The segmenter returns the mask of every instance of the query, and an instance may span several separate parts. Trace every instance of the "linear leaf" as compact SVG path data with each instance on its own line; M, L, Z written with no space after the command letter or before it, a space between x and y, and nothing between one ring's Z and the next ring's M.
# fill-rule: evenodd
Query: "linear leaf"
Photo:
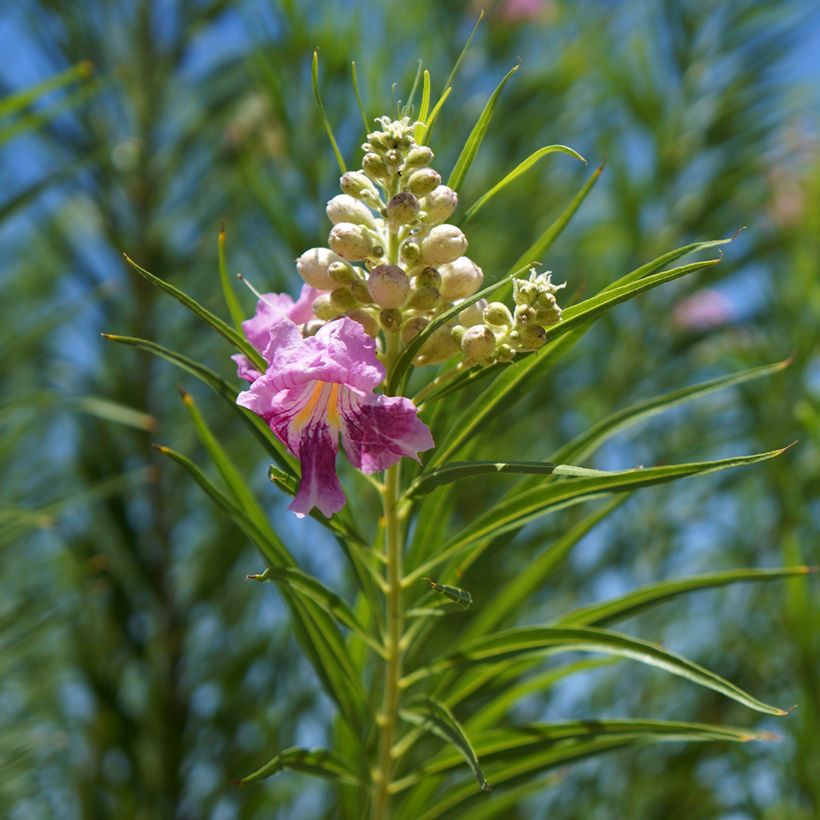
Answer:
M452 92L452 87L447 87L433 109L421 130L421 136L415 139L418 145L423 145L429 137L435 122L442 107Z
M244 786L257 781L265 779L285 770L292 770L332 780L361 786L361 782L358 776L344 765L332 752L325 750L294 747L284 750L255 772L233 783L233 785Z
M424 125L429 112L431 93L431 79L429 70L425 69L423 73L422 88L422 96L418 115L417 119L418 123L415 127L414 132L414 138L418 144L425 129Z
M474 25L444 85L445 89L450 88L466 55L468 52L475 35L484 17L485 11L481 9Z
M351 65L352 82L357 103L362 118L364 129L365 134L369 133L370 125L360 91L356 62L352 60Z
M550 654L569 651L598 652L629 658L660 669L722 694L758 712L780 716L788 714L785 710L761 702L740 688L714 673L658 645L618 633L591 627L517 627L462 645L457 651L411 673L402 680L402 686L406 687L441 672L473 665L511 660L525 654Z
M234 326L238 333L242 334L242 323L244 318L244 314L234 290L232 282L228 272L225 244L225 230L223 225L219 231L218 244L218 263L219 277L225 301Z
M561 152L577 159L587 165L586 159L572 148L558 144L543 147L534 152L517 166L494 186L477 200L465 213L464 222L468 221L498 193L525 173L543 157L552 153Z
M740 569L662 582L643 587L618 598L578 608L557 619L554 623L564 625L605 626L622 619L630 617L643 610L687 593L742 582L762 582L809 574L817 569L805 566L794 567L773 569Z
M30 105L48 93L66 86L78 80L85 80L93 74L94 68L91 62L84 60L64 71L50 77L40 83L33 85L15 93L6 95L0 98L0 116L8 116Z
M467 762L474 774L482 791L489 792L491 788L484 775L479 764L478 758L463 728L449 709L443 704L430 697L425 697L417 705L400 711L400 716L406 721L433 733L454 745L463 759Z
M329 139L341 173L346 173L346 167L337 143L319 91L318 74L318 48L313 51L312 66L312 84L314 96L319 112L321 120Z
M545 514L597 497L615 492L627 492L644 487L688 477L756 463L776 457L784 452L787 447L765 453L708 461L612 472L596 477L574 479L533 488L507 498L476 518L474 522L457 533L442 546L435 557L408 575L404 582L409 584L428 574L440 564L461 554L473 544L490 536L494 537L519 527Z
M520 64L511 68L498 84L488 100L466 142L447 181L447 185L454 190L459 190L475 158L489 126L497 100L507 82L519 70Z
M123 254L125 261L136 271L150 282L175 298L206 322L221 335L241 353L245 354L263 373L267 368L267 364L263 358L243 336L218 317L187 294L143 268L127 256L127 254Z

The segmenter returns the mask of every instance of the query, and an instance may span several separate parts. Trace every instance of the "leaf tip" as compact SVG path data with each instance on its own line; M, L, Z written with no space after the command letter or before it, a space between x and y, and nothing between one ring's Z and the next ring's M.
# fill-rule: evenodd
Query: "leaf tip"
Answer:
M166 446L162 445L158 443L152 443L151 446L152 448L165 455L169 454L172 451Z
M786 452L790 450L799 444L799 440L795 440L784 447L774 451L775 455L779 456Z
M185 388L178 384L177 388L181 398L183 402L189 407L193 406L193 399L189 392Z
M731 237L729 237L727 241L730 242L734 241L741 233L747 229L747 226L743 225L739 226Z

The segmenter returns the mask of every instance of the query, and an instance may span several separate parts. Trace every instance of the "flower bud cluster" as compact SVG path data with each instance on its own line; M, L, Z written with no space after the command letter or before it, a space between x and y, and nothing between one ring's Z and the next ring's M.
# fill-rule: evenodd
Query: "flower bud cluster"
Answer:
M321 292L312 305L317 320L305 332L315 332L315 325L344 316L356 319L373 338L383 331L397 336L407 346L438 316L481 290L484 276L480 267L467 256L468 239L456 225L447 222L459 203L457 193L442 183L440 174L430 166L435 156L428 146L416 144L415 133L419 125L406 117L396 120L381 116L376 121L380 129L367 134L361 169L345 173L340 180L341 193L327 203L327 214L332 224L326 247L311 248L297 259L297 270L304 281ZM545 327L560 320L560 310L553 295L559 289L550 283L549 274L531 274L529 279L515 282L515 309L481 300L462 311L457 321L439 328L426 339L414 361L415 365L434 364L461 353L467 364L485 364L513 358L517 351L534 350L543 343Z

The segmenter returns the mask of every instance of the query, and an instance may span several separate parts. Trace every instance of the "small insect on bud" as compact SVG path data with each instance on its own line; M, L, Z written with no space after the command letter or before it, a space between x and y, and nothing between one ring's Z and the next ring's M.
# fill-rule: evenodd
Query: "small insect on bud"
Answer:
M328 240L331 249L342 257L350 261L360 261L370 256L373 246L370 237L362 226L351 223L339 223L332 227Z
M341 194L334 197L327 203L326 212L328 217L333 224L346 223L351 223L365 225L372 228L376 228L376 221L370 209L361 201L347 194Z
M483 272L474 262L467 257L462 256L449 263L438 266L438 271L441 277L441 284L440 289L443 298L449 301L470 296L476 293L481 287L483 280Z
M330 295L331 304L341 312L345 312L356 307L358 303L355 297L347 287L341 287L332 291Z
M410 318L403 323L401 330L401 339L404 344L408 344L420 334L429 323L427 318L419 316L415 316Z
M332 302L330 293L323 293L316 297L313 304L313 312L320 320L329 321L335 319L342 313Z
M538 325L534 324L529 324L518 328L518 338L519 344L522 350L534 351L542 347L546 340L546 331Z
M461 347L465 360L482 364L488 362L493 358L496 348L496 338L492 331L484 325L476 325L466 329L461 341Z
M467 239L460 229L453 225L445 224L433 228L422 242L422 258L427 264L438 265L451 262L461 257L467 248Z
M421 197L430 193L441 184L441 176L433 168L424 168L412 173L406 184L407 189L417 197Z
M376 266L371 272L367 284L368 291L373 301L381 307L386 308L398 308L403 304L410 289L408 277L402 269L396 265L384 264Z
M433 287L424 287L412 291L406 303L407 307L414 310L427 311L433 309L438 303L440 296L439 291Z
M320 290L331 290L337 287L337 283L329 274L329 265L336 262L345 263L341 257L327 248L313 248L304 252L297 260L296 267L301 278L309 285Z
M387 177L387 167L383 159L377 153L369 152L364 155L362 162L362 167L367 176L374 180L381 181Z
M374 338L379 334L380 329L378 321L370 311L361 308L357 308L347 312L347 316L360 324L368 335Z
M458 195L454 190L444 185L440 185L425 196L421 204L422 209L426 212L425 221L427 224L436 225L445 221L455 210L458 203Z
M401 311L395 308L388 308L381 310L379 317L382 327L386 330L391 331L395 331L399 329L402 323L402 316Z
M507 306L500 302L491 302L485 308L483 314L483 320L487 323L497 327L507 327L511 326L513 322L513 318Z
M351 266L345 262L340 261L338 262L333 262L328 265L328 276L338 285L350 285L356 278L355 272Z
M433 287L438 289L441 285L442 279L437 269L428 265L415 275L415 287L419 288L428 287Z
M368 176L360 171L355 171L351 172L346 172L340 179L340 187L343 193L364 201L370 203L375 203L379 201L379 195L377 190L373 183Z
M458 318L460 323L466 327L471 327L475 325L483 324L483 311L487 304L486 300L481 299L463 309L459 314Z
M412 223L415 220L419 210L419 204L417 199L412 193L406 192L400 192L391 199L387 206L387 217L390 222L395 225L404 225Z
M407 155L403 168L405 174L411 171L422 168L429 165L432 161L434 157L434 153L428 146L417 146L411 149Z
M421 250L417 242L409 240L403 243L400 248L400 256L407 266L410 266L417 262L421 254Z
M452 330L450 326L445 325L436 329L424 342L414 363L420 365L436 364L445 360L459 352L459 347L452 337Z

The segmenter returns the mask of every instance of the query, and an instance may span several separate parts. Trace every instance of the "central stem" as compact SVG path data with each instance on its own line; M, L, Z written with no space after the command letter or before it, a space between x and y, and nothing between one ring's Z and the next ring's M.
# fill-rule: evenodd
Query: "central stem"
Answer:
M396 734L400 691L399 683L402 672L401 636L402 632L401 582L402 570L402 549L400 523L397 508L399 485L399 464L387 469L382 495L385 535L384 541L387 570L384 696L378 719L380 730L377 764L373 776L373 793L370 816L375 820L386 820L390 811L388 789L392 772L392 750Z

